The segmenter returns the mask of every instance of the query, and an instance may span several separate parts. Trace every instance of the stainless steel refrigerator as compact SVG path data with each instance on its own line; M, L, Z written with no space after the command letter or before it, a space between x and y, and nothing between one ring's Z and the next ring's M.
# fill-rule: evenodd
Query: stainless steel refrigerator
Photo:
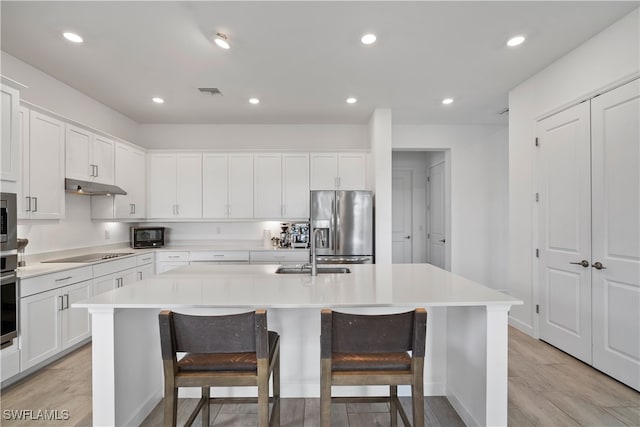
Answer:
M332 191L311 191L310 200L310 237L315 239L317 263L372 263L374 254L373 247L373 197L370 191ZM322 230L315 235L315 229Z

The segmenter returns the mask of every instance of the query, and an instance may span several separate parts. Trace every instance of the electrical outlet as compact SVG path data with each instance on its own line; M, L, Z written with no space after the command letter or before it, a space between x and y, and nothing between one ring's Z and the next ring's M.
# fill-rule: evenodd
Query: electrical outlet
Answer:
M110 239L110 235L108 227L107 229L106 227L104 231L105 239L105 240L109 240Z

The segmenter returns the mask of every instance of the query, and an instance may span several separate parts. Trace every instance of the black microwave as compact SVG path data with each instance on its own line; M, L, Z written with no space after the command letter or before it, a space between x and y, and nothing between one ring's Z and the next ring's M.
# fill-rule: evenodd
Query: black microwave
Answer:
M132 248L141 248L160 247L164 246L165 238L165 227L130 227L130 244Z

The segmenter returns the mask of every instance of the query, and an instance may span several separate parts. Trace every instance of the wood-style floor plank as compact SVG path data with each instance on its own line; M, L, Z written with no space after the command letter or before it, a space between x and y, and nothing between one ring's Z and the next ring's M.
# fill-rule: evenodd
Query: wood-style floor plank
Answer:
M508 421L510 426L523 427L597 426L640 427L640 393L624 385L545 343L534 339L519 331L509 327L509 370ZM92 424L91 401L91 346L87 345L1 392L0 408L12 410L67 409L71 419L43 423L30 420L2 420L2 427L32 427L36 425L56 427L88 427ZM332 404L332 427L383 426L389 425L388 404ZM319 398L298 399L281 399L281 426L286 427L319 427ZM226 405L212 404L211 409L211 426L255 426L257 421L257 404ZM465 425L444 396L430 396L425 398L425 424L431 427L452 427ZM183 425L198 399L179 399L178 408L179 426ZM154 427L162 425L163 411L161 402L142 423L142 427ZM411 418L411 400L407 397L400 397L401 403ZM201 421L199 414L193 425L200 427Z

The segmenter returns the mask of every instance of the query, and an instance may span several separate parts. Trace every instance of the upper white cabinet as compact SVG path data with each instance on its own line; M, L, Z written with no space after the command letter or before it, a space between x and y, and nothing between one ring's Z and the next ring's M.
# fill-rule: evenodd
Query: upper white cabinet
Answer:
M0 108L1 116L0 162L0 180L16 182L19 177L19 145L20 129L19 106L19 91L3 84L0 86L1 100Z
M311 177L310 190L366 190L366 175L367 157L366 153L312 153L310 156L310 173Z
M203 153L203 179L202 192L203 218L253 218L253 201L254 188L253 175L254 171L253 164L255 156L251 153Z
M22 179L18 187L18 217L25 219L58 219L64 217L64 151L65 127L63 122L36 111L20 107L21 128Z
M114 184L115 168L115 164L114 160L115 152L115 141L111 139L93 133L85 129L68 124L66 127L66 177L81 180L98 182L108 184Z
M146 207L146 157L145 152L123 142L117 141L115 145L115 184L127 192L127 195L103 196L92 196L91 200L92 218L97 219L145 219Z
M254 217L267 219L292 218L307 218L309 214L309 155L305 153L255 153L254 158Z
M153 153L148 156L148 218L202 218L202 153Z

